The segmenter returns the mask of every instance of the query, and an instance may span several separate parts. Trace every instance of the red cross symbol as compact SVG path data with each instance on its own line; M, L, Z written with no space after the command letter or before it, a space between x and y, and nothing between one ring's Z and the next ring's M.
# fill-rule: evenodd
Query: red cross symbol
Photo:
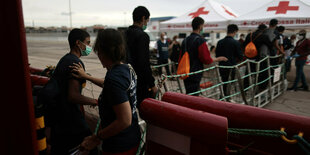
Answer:
M210 12L208 11L204 11L204 8L206 7L202 7L200 8L195 12L189 14L188 16L192 16L192 18L199 17L197 16L204 14L206 15Z
M288 13L286 12L290 10L291 11L295 11L299 10L299 6L289 6L289 1L280 1L278 6L269 7L268 6L267 11L276 11L275 14L285 14Z
M237 16L233 14L233 13L229 11L223 6L221 7L224 9L226 13L234 17L238 17Z

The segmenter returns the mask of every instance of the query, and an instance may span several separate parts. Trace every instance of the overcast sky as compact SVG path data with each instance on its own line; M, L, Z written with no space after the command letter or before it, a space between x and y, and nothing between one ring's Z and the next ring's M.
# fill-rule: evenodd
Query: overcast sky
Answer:
M137 6L142 5L148 8L151 14L151 17L174 16L179 16L187 12L201 4L205 0L71 0L72 19L73 27L90 26L90 25L99 24L111 26L122 26L132 24L132 16L131 16L133 9ZM70 26L69 17L69 0L22 0L25 24L27 26L33 26L33 22L35 26ZM245 13L250 10L255 9L263 4L272 1L270 0L214 0L231 7L238 15ZM302 0L305 2L310 5L310 0Z

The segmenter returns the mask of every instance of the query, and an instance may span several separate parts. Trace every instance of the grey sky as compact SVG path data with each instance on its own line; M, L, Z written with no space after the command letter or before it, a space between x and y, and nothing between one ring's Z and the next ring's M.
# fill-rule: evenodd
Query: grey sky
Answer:
M97 24L101 24L111 26L122 26L132 24L131 13L136 6L142 5L147 7L151 13L151 17L172 16L179 16L189 11L200 4L205 0L71 0L72 19L74 27L87 26ZM34 25L37 26L69 26L69 0L23 0L23 6L25 25L30 26ZM272 0L214 0L229 6L238 14L242 14L252 9L254 9L267 2ZM310 0L302 0L305 2L310 5Z

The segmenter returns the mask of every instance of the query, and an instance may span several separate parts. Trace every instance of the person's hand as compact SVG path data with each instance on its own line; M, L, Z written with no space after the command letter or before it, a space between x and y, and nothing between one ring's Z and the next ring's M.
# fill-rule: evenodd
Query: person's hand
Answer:
M82 150L87 150L89 151L93 149L100 144L100 139L98 139L96 135L91 135L93 136L89 136L85 138L84 139L80 146Z
M87 79L88 76L90 76L86 73L85 72L83 67L81 63L77 64L78 63L73 63L73 66L70 66L68 67L72 69L72 76L74 76L76 78L83 79Z
M152 87L150 91L151 91L152 95L151 93L153 99L154 98L155 98L158 91L158 89L155 85L154 87Z
M222 56L218 57L217 56L218 61L228 61L228 59L226 57Z

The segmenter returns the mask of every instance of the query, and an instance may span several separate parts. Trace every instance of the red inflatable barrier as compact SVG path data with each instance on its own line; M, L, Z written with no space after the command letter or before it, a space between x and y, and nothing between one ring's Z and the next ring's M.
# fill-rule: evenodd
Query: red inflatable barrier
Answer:
M43 85L47 84L47 83L49 80L49 78L44 76L35 75L31 74L30 76L31 80L31 84L32 86L37 85L43 86Z
M148 125L146 137L147 141L146 154L154 155L163 154L175 155L180 154L200 155L201 154L225 154L226 150L225 149L227 138L227 128L228 126L226 117L219 116L205 112L199 111L184 107L152 99L147 99L142 102L140 110L141 117L146 121Z
M243 105L224 102L207 98L186 95L178 93L168 92L163 95L162 100L171 103L178 105L211 113L222 116L227 117L229 124L229 128L255 129L274 130L280 130L281 127L286 127L285 131L288 135L289 138L294 135L296 135L300 132L304 133L304 137L308 142L310 139L310 118L308 117L299 116L287 113L274 111L250 106ZM230 136L228 140L239 145L243 145L244 146L252 142L256 143L252 146L253 148L274 154L303 154L302 150L298 146L297 144L289 144L284 141L280 138L276 138L253 136L239 136Z
M33 74L39 73L43 72L43 69L36 68L32 67L29 66L30 73Z

